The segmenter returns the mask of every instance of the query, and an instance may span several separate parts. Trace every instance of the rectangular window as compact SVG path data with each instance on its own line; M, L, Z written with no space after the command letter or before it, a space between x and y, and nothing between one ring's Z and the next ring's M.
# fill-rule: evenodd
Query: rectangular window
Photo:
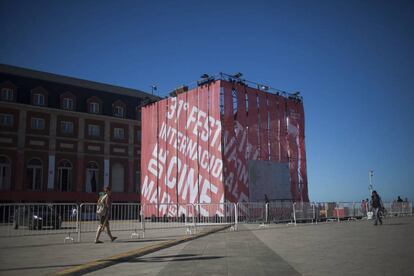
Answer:
M123 117L124 115L124 108L120 106L115 106L114 111L114 116L119 117Z
M45 122L43 118L31 118L31 128L34 129L44 129L45 125Z
M88 134L89 136L98 137L100 136L100 127L99 125L89 124L88 127Z
M63 98L63 108L69 110L73 110L73 99L69 98Z
M141 132L139 129L136 134L136 136L137 142L141 142Z
M35 105L39 105L43 106L45 103L44 99L44 95L42 94L36 93L38 94L34 94L33 96L33 100Z
M13 115L11 114L0 114L0 125L3 126L13 126Z
M90 112L93 113L97 113L95 114L99 113L99 103L95 102L91 102L90 105Z
M72 134L73 132L74 126L73 122L67 121L61 121L61 132L67 134Z
M125 135L124 130L123 128L114 128L114 138L117 139L124 139Z
M6 101L13 101L13 89L9 88L2 88L1 91L1 100Z

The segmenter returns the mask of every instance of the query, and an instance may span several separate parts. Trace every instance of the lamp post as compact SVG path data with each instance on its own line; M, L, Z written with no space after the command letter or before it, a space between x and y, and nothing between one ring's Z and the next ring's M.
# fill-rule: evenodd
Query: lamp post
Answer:
M370 194L372 194L373 186L372 184L373 170L369 170L369 188L368 186Z
M151 91L152 95L154 95L154 91L157 91L157 85L154 84L149 87L151 87Z

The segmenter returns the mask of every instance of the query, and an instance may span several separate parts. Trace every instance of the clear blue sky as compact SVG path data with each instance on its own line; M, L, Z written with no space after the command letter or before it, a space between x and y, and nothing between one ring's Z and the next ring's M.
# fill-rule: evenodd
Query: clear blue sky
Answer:
M286 91L301 91L305 103L309 189L311 200L359 200L368 196L368 170L374 169L374 186L387 201L399 195L414 200L414 1L206 1L70 1L1 1L0 3L0 63L8 64L149 91L151 83L159 84L160 93L164 94L181 84L194 81L203 73L242 72L247 79L265 83Z

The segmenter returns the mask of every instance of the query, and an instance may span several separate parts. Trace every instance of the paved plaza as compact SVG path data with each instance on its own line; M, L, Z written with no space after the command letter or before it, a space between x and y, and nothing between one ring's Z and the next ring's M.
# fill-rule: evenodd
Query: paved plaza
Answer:
M371 221L351 221L293 225L280 224L261 227L256 224L239 225L239 229L235 232L228 229L138 257L115 261L102 269L91 271L86 275L414 275L414 217L400 217L398 218L387 218L382 226L374 226ZM10 238L1 240L0 257L0 275L44 275L75 268L79 265L95 260L109 257L127 251L181 238L183 233L172 229L169 234L175 231L175 235L166 235L158 238L130 239L127 235L121 236L119 241L111 243L106 240L104 244L95 245L84 241L79 244L64 244L59 240L40 238L34 244L33 237L19 238L12 242Z

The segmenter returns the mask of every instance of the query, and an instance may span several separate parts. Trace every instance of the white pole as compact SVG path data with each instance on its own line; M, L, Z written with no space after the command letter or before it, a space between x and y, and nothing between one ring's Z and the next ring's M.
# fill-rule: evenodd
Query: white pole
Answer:
M372 194L373 186L372 184L373 170L370 170L369 173L369 189L370 195Z

